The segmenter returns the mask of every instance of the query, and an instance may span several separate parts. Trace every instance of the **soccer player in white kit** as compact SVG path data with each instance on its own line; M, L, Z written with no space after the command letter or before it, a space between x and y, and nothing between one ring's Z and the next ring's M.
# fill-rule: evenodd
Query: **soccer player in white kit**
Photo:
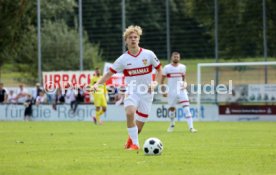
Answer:
M186 66L180 63L180 53L178 52L173 52L171 56L171 63L165 66L164 65L162 80L161 79L161 84L165 84L164 83L165 78L167 78L167 90L168 94L164 93L163 96L168 96L168 100L169 110L168 114L170 119L171 120L170 125L167 131L171 133L174 129L175 125L175 112L176 108L175 108L177 104L181 104L183 107L187 121L189 129L189 131L193 133L197 132L197 131L193 126L193 121L189 106L189 99L187 93L186 87L187 85L185 81L186 67Z
M138 135L141 132L145 122L147 120L149 112L150 112L153 99L153 95L152 90L161 82L162 76L162 68L160 62L156 56L152 51L139 47L140 36L142 35L142 31L141 27L130 25L125 31L123 35L128 50L118 58L110 68L110 69L95 85L94 83L93 89L96 90L99 85L107 81L114 73L121 72L124 74L127 87L126 86L127 91L125 93L124 106L127 118L127 128L129 136L125 145L125 149L132 150L140 150L139 144ZM156 81L152 81L152 70L154 67L156 70Z

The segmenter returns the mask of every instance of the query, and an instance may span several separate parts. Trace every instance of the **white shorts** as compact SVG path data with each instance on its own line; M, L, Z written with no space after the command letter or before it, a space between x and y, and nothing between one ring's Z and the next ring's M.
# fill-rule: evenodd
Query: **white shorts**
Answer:
M186 90L182 91L180 91L177 95L176 91L175 93L169 93L168 96L168 103L169 107L176 107L177 104L180 104L184 106L188 106L189 104L189 100L188 95Z
M125 108L128 106L134 106L137 108L136 113L136 120L143 122L146 122L148 118L151 109L153 98L153 94L140 94L132 93L134 94L126 95L124 102L124 106Z

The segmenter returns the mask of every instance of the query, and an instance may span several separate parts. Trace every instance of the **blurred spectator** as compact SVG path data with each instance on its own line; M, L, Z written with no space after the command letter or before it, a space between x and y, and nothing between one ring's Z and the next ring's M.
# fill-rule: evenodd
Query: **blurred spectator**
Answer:
M126 88L123 86L122 85L119 89L118 95L116 97L116 101L115 105L119 105L124 103L123 102L125 97Z
M236 93L237 92L233 89L231 94L229 95L227 99L226 98L227 103L232 104L238 104L238 100L240 97L240 95Z
M49 104L53 104L55 101L55 94L53 93L45 93L46 95L48 105Z
M0 103L1 103L7 102L8 94L7 96L7 91L3 88L4 84L2 83L0 83Z
M35 88L32 92L32 96L34 100L35 101L39 95L42 90L41 86L40 88L40 83L36 83L36 87Z
M16 96L16 95L13 90L9 90L8 98L7 102L8 100L8 103L17 103Z
M118 93L118 89L114 86L112 85L107 87L108 92L109 102L110 103L114 104L117 100Z
M35 101L35 104L38 105L42 103L43 104L47 103L47 96L46 96L44 91L40 91L39 93L39 97L38 95Z
M56 105L59 104L63 104L65 101L64 93L63 95L62 92L61 88L58 88L55 93L55 100L53 104L53 109L56 110L57 109Z
M56 91L55 97L56 95L55 100L56 104L61 104L65 102L65 98L63 93L62 95L62 91L59 87Z
M17 97L16 98L18 103L24 103L26 100L28 94L26 89L25 89L23 84L19 84L19 89L17 93Z
M85 91L84 94L84 103L88 104L89 102L90 104L91 100L90 93L87 91Z
M76 100L76 96L74 90L72 89L70 89L66 91L65 98L65 103L70 104L71 109L70 109L74 114L76 110L78 105Z
M32 97L32 95L30 94L26 94L26 101L24 103L25 108L24 115L24 120L26 121L30 120L30 119L32 116L32 103L33 105L32 100L33 102Z
M68 89L65 89L64 97L65 103L66 104L70 104L70 99L68 95L69 94Z
M78 88L78 91L76 99L78 103L83 103L84 101L84 94L82 89Z

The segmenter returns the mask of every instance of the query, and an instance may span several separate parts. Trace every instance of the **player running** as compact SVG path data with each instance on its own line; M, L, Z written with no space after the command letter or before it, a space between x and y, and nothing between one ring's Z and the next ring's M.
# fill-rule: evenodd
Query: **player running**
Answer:
M193 127L193 121L189 106L189 99L187 93L186 87L187 85L185 81L186 67L186 66L180 63L180 53L176 52L173 52L171 56L171 63L165 66L163 70L163 74L161 82L163 85L166 77L168 80L167 85L168 83L168 93L169 117L171 121L169 127L166 131L171 132L174 130L175 124L175 112L176 108L175 108L177 103L181 104L183 106L189 129L190 133L194 133L198 131ZM165 94L164 92L163 96L167 96L166 92Z
M114 73L121 72L124 74L127 87L126 88L124 103L125 110L127 119L127 128L129 136L125 145L125 149L132 150L139 150L139 145L138 134L141 132L150 112L153 99L153 95L152 91L157 84L160 83L162 76L162 68L160 62L154 53L150 50L144 49L139 46L140 37L142 34L142 30L140 26L136 26L130 25L125 31L123 35L128 50L118 58L110 69L93 87L95 90L101 84L107 81ZM156 70L156 78L157 82L152 80L152 72L153 66ZM136 112L136 118L134 117Z
M103 84L99 86L98 87L97 91L94 91L93 94L94 100L94 104L96 108L96 116L92 116L92 118L95 124L102 125L102 122L100 118L106 111L107 103L106 97L107 91L106 86L107 85ZM95 71L94 75L91 79L91 86L94 86L100 78L102 78L99 68L96 68Z

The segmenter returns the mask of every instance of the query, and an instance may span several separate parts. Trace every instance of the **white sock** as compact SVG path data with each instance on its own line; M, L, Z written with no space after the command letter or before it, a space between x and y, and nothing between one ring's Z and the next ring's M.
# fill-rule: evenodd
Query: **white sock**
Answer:
M171 121L171 125L175 125L175 111L169 111L169 113L168 114Z
M185 118L187 119L187 121L189 129L193 128L193 119L194 118L190 117Z
M131 128L128 128L128 133L133 143L134 144L138 146L139 146L138 134L138 130L137 126L135 126Z
M189 106L183 106L184 110L184 111L188 125L189 129L193 128L193 123L192 114L191 114Z

